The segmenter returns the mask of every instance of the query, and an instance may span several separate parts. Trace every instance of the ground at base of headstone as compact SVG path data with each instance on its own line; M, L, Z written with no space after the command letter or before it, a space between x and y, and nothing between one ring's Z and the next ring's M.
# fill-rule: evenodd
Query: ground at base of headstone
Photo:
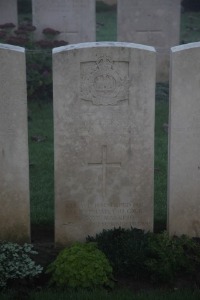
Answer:
M25 296L33 291L41 291L45 290L49 288L49 275L45 273L46 268L50 263L54 261L59 252L59 249L56 249L54 245L54 235L53 226L45 225L34 225L31 230L32 236L32 241L31 241L34 246L34 250L38 251L38 255L34 255L34 261L39 264L44 268L44 272L34 279L30 280L22 280L16 281L9 286L13 291L17 293L24 294L24 298L19 299L30 299ZM163 291L163 293L171 291L176 291L184 289L200 289L200 273L196 276L195 280L189 276L185 275L170 283L151 282L147 279L148 280L137 280L131 276L127 277L119 276L121 277L115 277L115 283L114 290L129 290L134 293L145 292L153 292L158 290Z

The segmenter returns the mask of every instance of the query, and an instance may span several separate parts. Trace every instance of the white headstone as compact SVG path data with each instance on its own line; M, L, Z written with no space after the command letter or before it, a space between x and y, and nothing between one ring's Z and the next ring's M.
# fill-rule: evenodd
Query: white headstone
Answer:
M168 190L168 228L170 235L178 235L185 234L194 237L200 237L200 201L199 197L200 193L200 117L200 43L193 43L182 46L175 47L171 49L171 84L169 142L169 167Z
M134 44L106 42L104 43L88 43L57 48L53 52L54 109L55 159L55 236L56 244L64 245L76 241L84 241L87 235L93 235L103 230L121 226L125 228L135 227L147 230L153 230L153 194L154 160L154 128L155 52L154 48Z
M18 19L17 4L17 0L0 0L0 25L2 25L6 23L13 23L16 27L18 24Z
M96 41L96 26L95 9L96 1L92 0L38 0L32 0L32 4L33 24L37 28L35 34L37 39L42 39L46 36L41 32L46 28L51 28L60 31L60 34L55 38L58 40L64 40L69 43L92 42Z
M0 44L0 126L0 200L1 204L0 217L0 240L7 240L21 242L29 241L30 237L30 223L29 200L29 178L28 155L27 113L26 80L25 57L25 52L24 48Z
M170 48L179 44L180 28L180 10L181 6L180 4L181 0L118 0L118 41L139 43L156 47L157 53L157 81L168 81L169 73L169 56Z

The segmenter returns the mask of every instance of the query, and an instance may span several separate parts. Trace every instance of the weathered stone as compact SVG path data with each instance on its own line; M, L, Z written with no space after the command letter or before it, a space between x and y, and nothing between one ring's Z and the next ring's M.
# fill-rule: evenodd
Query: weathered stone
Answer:
M156 47L157 53L157 81L168 81L169 71L169 56L170 48L179 44L180 28L180 0L118 0L118 41L139 43Z
M199 199L200 191L200 185L199 181L200 175L200 112L200 43L194 43L182 46L173 47L171 51L171 93L170 108L169 147L169 167L168 190L168 228L170 235L177 235L186 234L193 237L200 237L200 203Z
M126 228L135 227L147 230L153 230L153 185L154 163L154 118L155 64L155 48L140 45L124 43L104 42L106 43L88 43L58 48L54 49L53 54L54 85L55 159L55 243L64 245L78 240L83 242L87 235L93 235L103 230L120 226Z
M45 35L41 32L46 28L51 28L60 31L59 35L55 36L57 40L64 40L70 43L90 42L94 42L96 39L96 29L95 10L95 6L96 2L93 0L42 0L32 0L32 4L33 22L37 29L35 35L37 39L45 38Z
M0 240L7 240L21 242L29 241L30 237L29 198L29 181L28 158L28 145L27 122L27 110L26 87L25 54L24 48L0 44L0 126L0 200L1 204L0 217Z
M18 25L18 21L17 4L17 0L1 0L0 3L0 25L2 25L6 23L12 23L16 26Z

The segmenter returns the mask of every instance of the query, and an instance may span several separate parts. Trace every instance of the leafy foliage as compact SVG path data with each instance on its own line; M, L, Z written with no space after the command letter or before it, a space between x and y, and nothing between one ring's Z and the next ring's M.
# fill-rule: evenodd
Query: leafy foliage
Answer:
M149 250L148 257L146 263L147 268L151 275L152 281L160 281L169 282L173 281L176 277L182 273L187 274L195 275L196 272L200 265L200 245L192 239L185 236L177 237L169 237L166 231L161 234L151 234L149 237Z
M47 273L52 273L51 283L55 283L57 286L65 286L73 288L89 288L101 286L112 286L112 268L104 254L98 249L95 243L91 243L83 244L77 242L69 248L66 248L60 252L56 259L48 268Z
M90 241L96 242L98 246L105 254L111 263L113 267L115 274L127 276L131 275L137 278L146 273L145 268L144 261L146 257L146 253L148 244L148 233L146 233L142 230L134 228L128 229L124 229L120 227L109 230L104 230L94 238L89 236L86 241Z
M37 52L27 51L26 57L27 65L27 87L28 99L36 101L40 99L49 101L52 100L52 92L53 94L52 87L52 55L50 51L39 51Z
M133 277L142 279L149 278L155 282L171 282L179 276L183 274L188 274L194 277L200 268L200 244L187 236L175 237L171 237L165 232L159 234L149 233L151 232L146 233L139 229L129 229L117 228L109 230L104 230L94 238L95 237L87 237L87 241L91 241L96 242L98 246L105 254L112 264L114 272L118 275L127 277L131 275Z
M10 23L0 24L0 43L5 43L25 47L27 48L26 55L27 69L27 88L28 100L43 100L52 101L52 92L53 88L52 79L52 48L67 45L68 42L61 40L57 40L57 36L58 36L60 32L54 29L50 28L45 28L43 31L44 39L38 41L34 41L34 37L33 33L36 29L36 27L31 25L28 20L27 22L21 24L18 29L13 31L14 24Z
M7 242L1 242L0 245L0 288L6 287L8 280L20 279L25 278L31 278L41 273L43 268L39 265L36 265L34 261L29 257L29 255L36 254L38 253L32 250L33 246L29 244L24 244L24 246L21 246L15 243Z

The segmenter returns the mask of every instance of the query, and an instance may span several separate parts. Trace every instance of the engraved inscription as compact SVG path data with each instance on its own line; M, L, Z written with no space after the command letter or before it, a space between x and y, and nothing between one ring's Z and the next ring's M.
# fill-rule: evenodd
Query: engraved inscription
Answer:
M134 227L143 228L151 226L148 221L139 221L135 220L134 215L140 216L140 219L142 219L144 208L141 203L122 203L117 207L111 204L105 202L97 203L93 205L89 205L86 203L80 203L81 215L85 218L92 222L95 226L106 227L112 227L116 226L127 227ZM74 216L80 217L79 213L76 208L76 204L71 203L66 206ZM72 223L69 222L67 223L63 223L63 225L68 226Z
M89 166L100 167L102 168L102 189L103 199L107 198L106 197L106 171L107 167L121 167L121 163L117 162L107 162L107 147L108 146L104 145L102 147L102 161L97 163L88 163Z
M107 56L102 56L95 62L89 62L81 63L81 84L80 99L87 101L91 101L95 105L118 105L120 101L128 100L129 93L128 82L128 62L113 62L111 58Z

